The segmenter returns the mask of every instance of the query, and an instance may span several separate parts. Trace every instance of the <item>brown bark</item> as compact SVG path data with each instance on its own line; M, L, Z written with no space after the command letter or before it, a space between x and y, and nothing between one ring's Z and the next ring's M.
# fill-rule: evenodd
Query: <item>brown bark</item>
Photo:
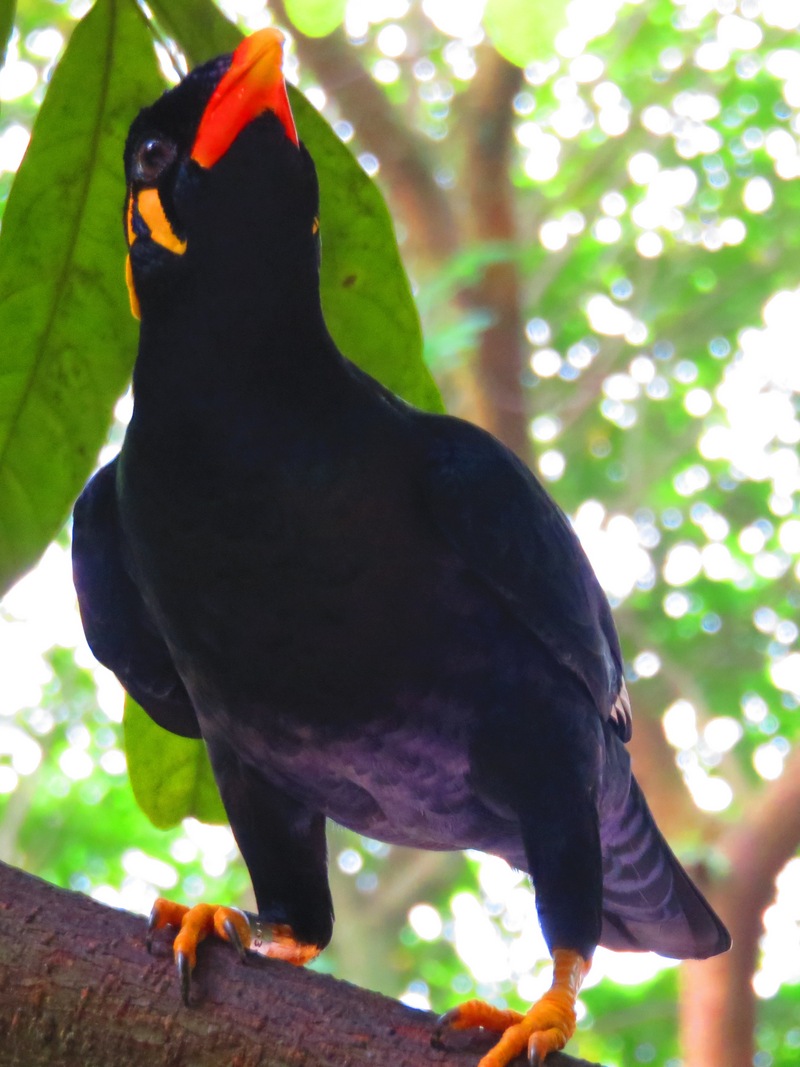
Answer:
M463 168L468 200L467 223L467 241L474 244L505 244L510 252L507 259L487 266L481 279L466 296L470 304L489 313L490 323L480 336L477 371L483 402L480 421L525 460L530 459L530 442L522 380L526 352L522 329L522 299L518 267L513 254L517 238L514 193L509 177L513 136L513 99L522 84L522 71L487 46L480 57L477 74L465 98L460 120L466 139L466 154Z
M168 943L158 942L151 957L144 946L145 920L51 885L0 863L0 1059L5 1067L148 1067L326 1067L390 1064L394 1067L421 1067L425 1064L473 1067L492 1039L481 1034L447 1034L445 1049L431 1047L435 1017L324 975L253 956L244 967L226 944L209 941L201 947L189 1009L182 1006ZM548 1059L548 1067L593 1067L584 1061L559 1054Z
M711 1064L723 1064L727 1067L752 1067L757 1003L752 984L758 956L758 943L763 931L762 916L774 897L776 876L797 850L800 839L800 749L795 749L786 762L782 777L766 785L742 822L732 826L716 845L727 866L726 877L704 888L731 932L734 946L728 954L700 963L685 963L682 972L681 1025L685 1067L707 1067Z

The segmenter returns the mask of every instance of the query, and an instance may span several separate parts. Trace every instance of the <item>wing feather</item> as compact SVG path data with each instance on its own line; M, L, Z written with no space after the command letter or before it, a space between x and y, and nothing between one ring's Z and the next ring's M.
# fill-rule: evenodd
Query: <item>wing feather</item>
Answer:
M423 416L428 428L424 494L430 514L449 543L557 659L583 682L604 721L610 721L623 740L630 738L630 706L624 686L620 648L607 599L566 516L518 458L491 435L469 423L451 417Z
M181 736L197 738L201 736L193 706L175 667L167 647L150 617L134 582L125 568L117 510L116 459L95 473L76 503L73 520L73 573L83 625L89 645L97 659L114 672L127 692L138 702L159 726Z

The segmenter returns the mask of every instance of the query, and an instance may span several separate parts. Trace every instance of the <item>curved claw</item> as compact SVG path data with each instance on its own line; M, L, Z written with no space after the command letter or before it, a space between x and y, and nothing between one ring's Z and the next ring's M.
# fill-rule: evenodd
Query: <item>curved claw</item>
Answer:
M442 1037L444 1030L449 1028L458 1018L460 1009L457 1007L449 1010L443 1013L437 1018L431 1040L432 1047L440 1049L444 1047Z
M558 1051L564 1047L568 1036L563 1030L556 1027L540 1030L532 1034L528 1043L528 1053L529 1067L542 1067L547 1056L552 1052Z
M146 949L148 953L152 954L153 935L157 927L158 919L157 907L154 904L149 917L145 940Z
M246 965L247 959L247 954L238 931L233 921L229 917L223 924L223 928L228 939L235 948L242 963Z
M175 959L179 980L182 1000L186 1007L190 1007L190 998L192 966L187 954L181 951L176 953Z
M525 1015L513 1010L498 1008L479 1000L467 1001L440 1016L437 1021L431 1043L435 1047L441 1047L440 1040L443 1029L448 1026L460 1030L478 1026L501 1035L498 1041L481 1059L477 1067L507 1067L520 1055L527 1051L529 1067L543 1067L550 1053L561 1050L574 1032L576 1024L575 1004L579 988L589 968L589 961L572 949L555 949L554 954L554 972L551 987L531 1008Z

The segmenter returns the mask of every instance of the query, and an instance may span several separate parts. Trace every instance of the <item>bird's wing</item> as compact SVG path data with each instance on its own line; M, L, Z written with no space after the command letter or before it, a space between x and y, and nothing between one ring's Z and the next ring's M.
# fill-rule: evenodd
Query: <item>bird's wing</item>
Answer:
M88 643L97 659L114 672L127 692L142 706L157 724L178 735L197 738L201 736L193 706L174 665L167 647L153 623L136 586L124 565L115 486L116 464L116 459L95 474L76 503L73 520L73 572L82 620Z
M445 539L560 663L574 673L585 685L603 719L611 721L619 735L627 741L631 730L630 709L622 675L621 652L607 601L582 547L564 514L519 459L491 435L469 423L450 417L422 416L427 425L424 488L428 508Z
M657 826L637 782L630 772L629 755L622 745L616 744L607 749L608 761L599 800L601 845L603 858L603 914L600 944L621 951L654 951L672 958L705 958L730 948L730 938L724 926L674 855Z

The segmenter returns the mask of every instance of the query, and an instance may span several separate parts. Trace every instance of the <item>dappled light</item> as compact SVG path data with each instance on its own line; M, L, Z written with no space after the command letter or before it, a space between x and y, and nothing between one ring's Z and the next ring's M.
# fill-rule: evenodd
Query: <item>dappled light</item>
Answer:
M745 878L737 834L797 771L800 730L800 260L797 235L800 212L800 3L786 0L571 0L550 39L510 78L506 39L487 0L348 0L334 39L302 33L262 0L219 0L220 9L246 31L276 22L287 26L287 74L387 196L423 325L426 358L452 411L485 423L516 447L563 507L616 613L634 716L634 765L677 852L724 903L733 874ZM0 617L0 857L111 905L146 914L161 891L194 902L210 896L252 904L232 833L190 818L163 832L145 822L128 785L121 688L86 647L71 585L68 524L32 569L4 594ZM385 988L413 1007L442 1010L467 996L516 1007L537 998L549 984L548 956L526 878L497 858L472 852L456 880L402 859L398 849L342 832L331 845L331 866L356 949L342 936L314 966ZM637 1063L696 1067L676 1038L677 965L656 955L600 950L580 1000L577 1051L612 1067ZM800 1052L796 1013L800 971L800 866L795 839L777 869L762 873L772 897L754 905L764 917L748 982L759 1004L754 1067L793 1067ZM29 147L31 124L73 27L90 5L38 2L19 11L0 77L0 208ZM163 25L157 58L165 78L174 83L190 64ZM115 456L133 407L130 389L118 400L100 464ZM505 219L496 172L480 173L483 137L503 159L508 186ZM378 977L359 956L373 936L389 963ZM323 262L330 253L322 211Z

